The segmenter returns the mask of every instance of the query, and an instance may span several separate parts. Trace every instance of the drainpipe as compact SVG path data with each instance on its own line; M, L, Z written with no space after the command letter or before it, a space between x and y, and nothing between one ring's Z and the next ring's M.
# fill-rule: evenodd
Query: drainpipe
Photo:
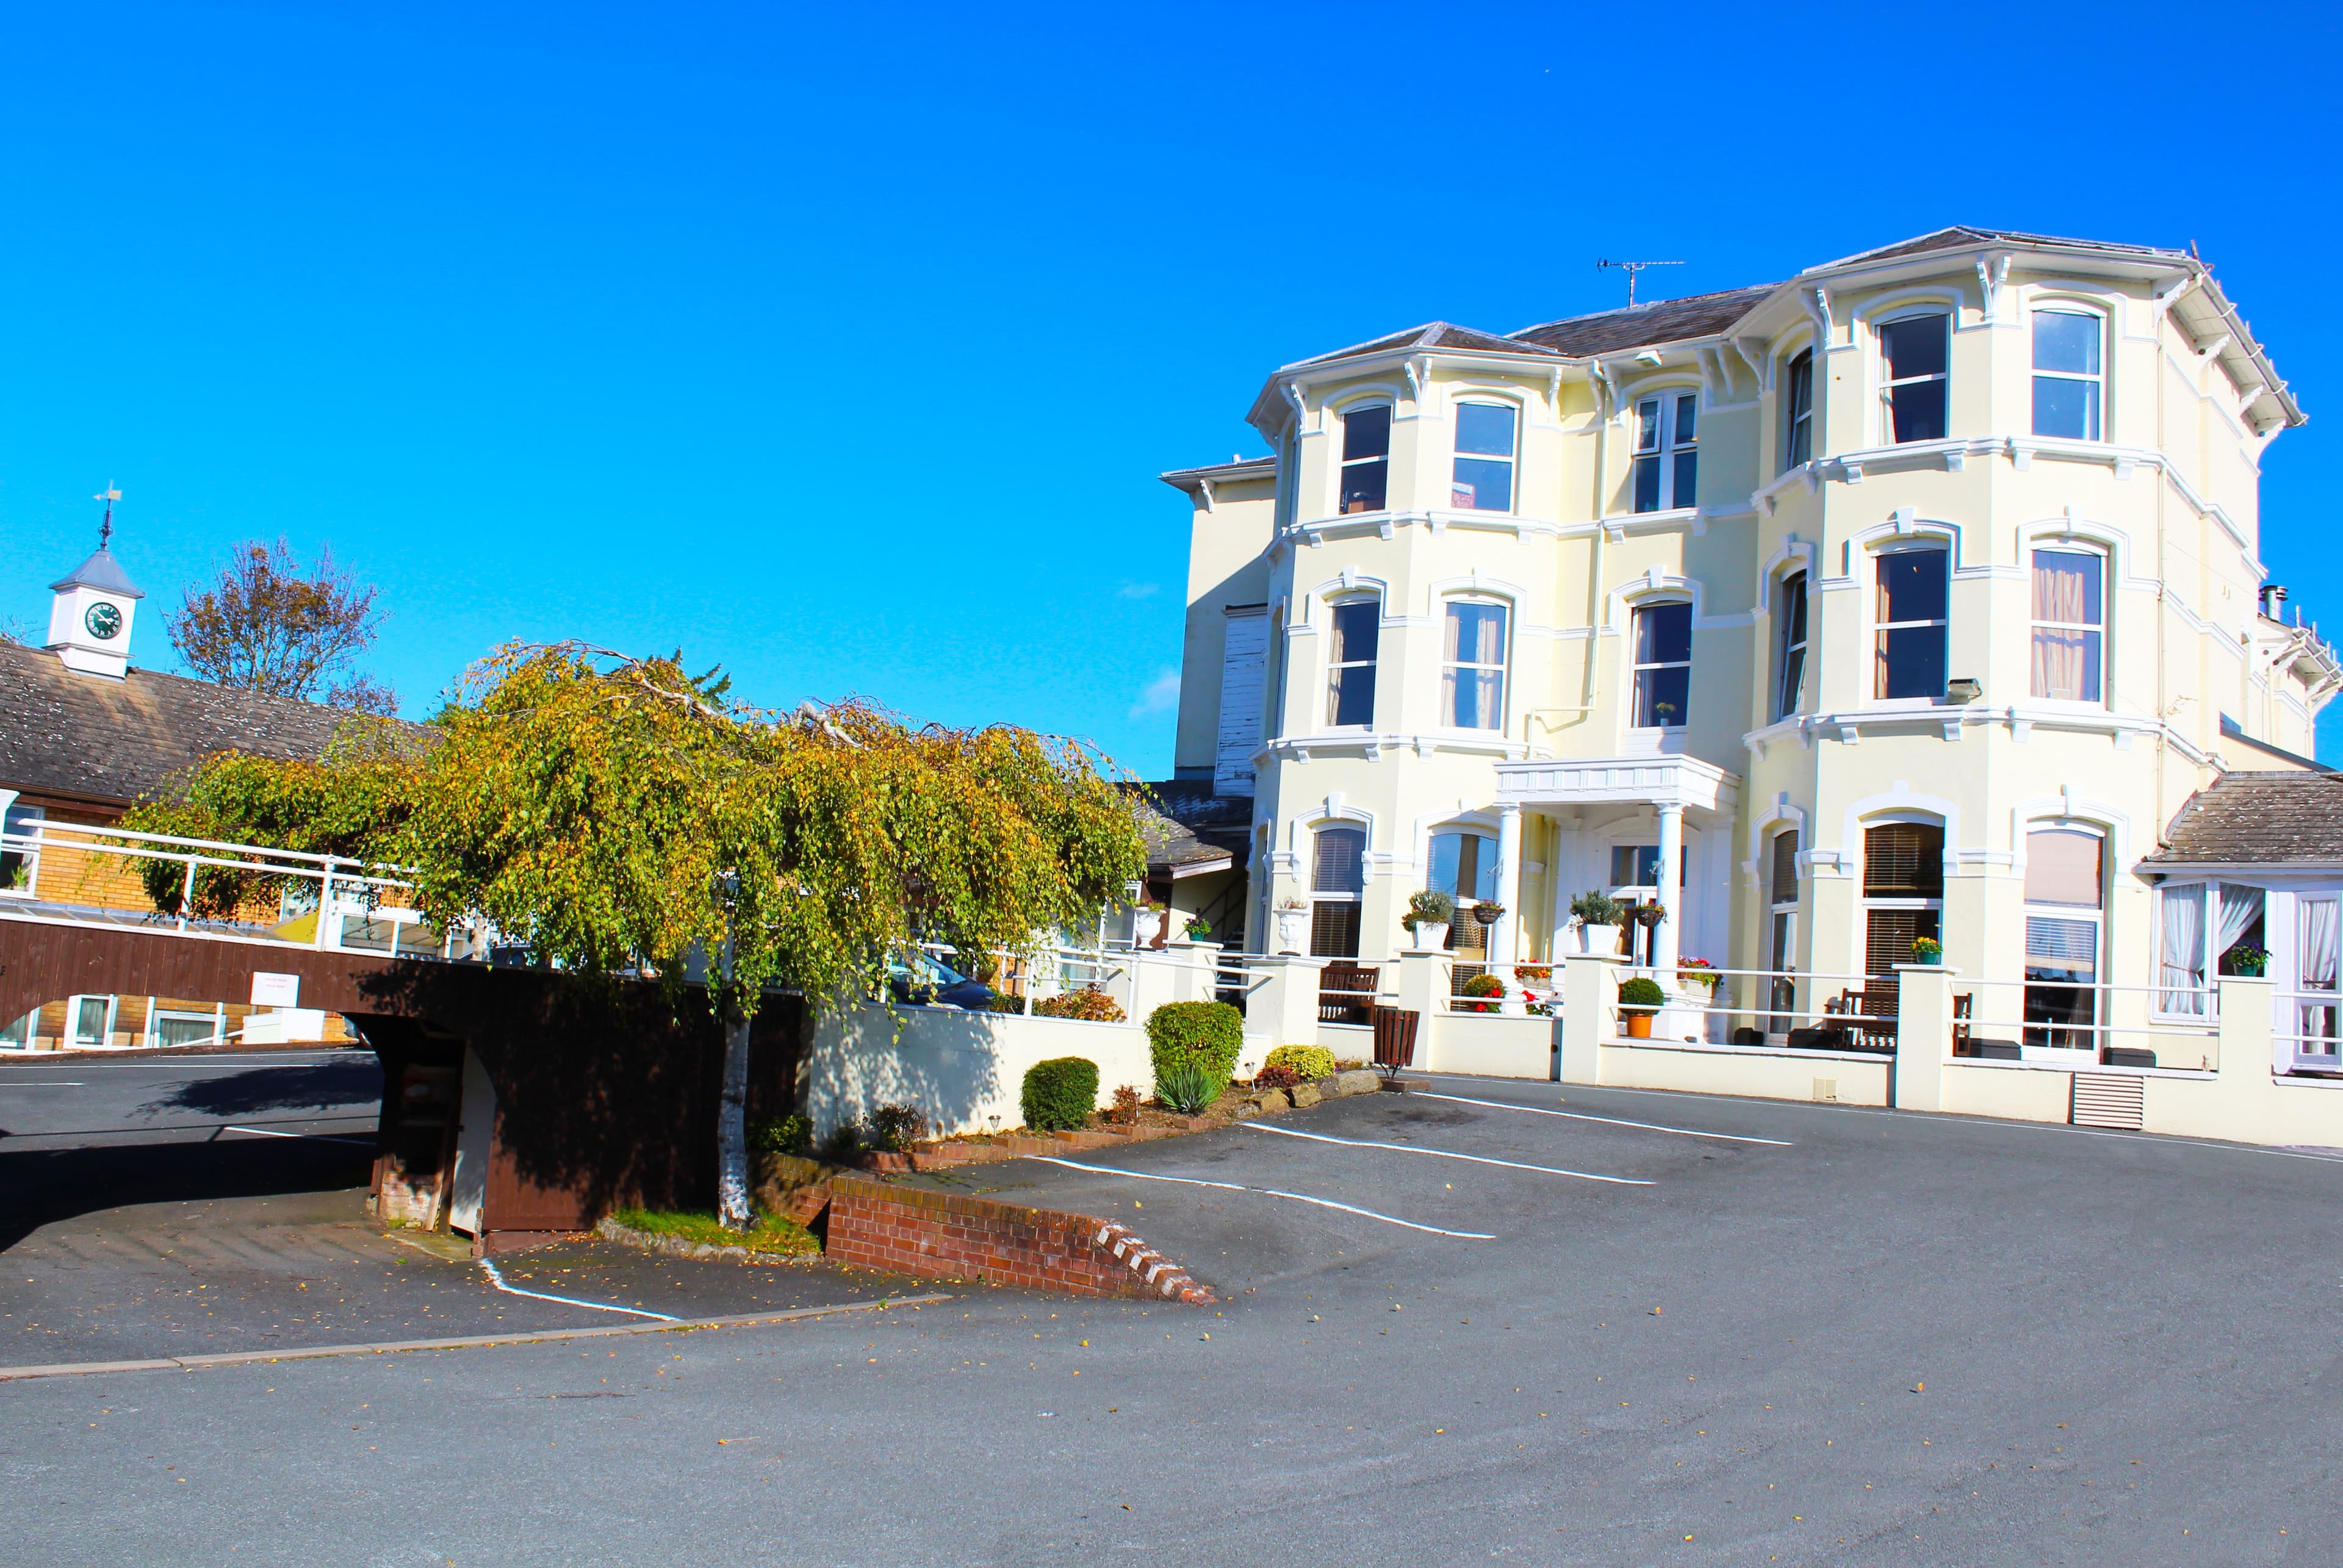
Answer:
M1598 417L1592 515L1597 526L1590 568L1588 623L1590 629L1584 658L1582 713L1593 711L1598 669L1603 573L1607 535L1602 525L1606 487L1608 437L1612 406L1615 405L1615 393L1598 358L1590 362L1589 381L1594 391Z

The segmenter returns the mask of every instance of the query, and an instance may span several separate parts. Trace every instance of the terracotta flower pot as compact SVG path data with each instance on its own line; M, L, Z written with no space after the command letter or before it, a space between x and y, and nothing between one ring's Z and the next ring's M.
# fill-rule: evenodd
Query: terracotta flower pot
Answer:
M1653 1014L1647 1011L1628 1011L1622 1014L1626 1037L1633 1039L1648 1039L1652 1038Z

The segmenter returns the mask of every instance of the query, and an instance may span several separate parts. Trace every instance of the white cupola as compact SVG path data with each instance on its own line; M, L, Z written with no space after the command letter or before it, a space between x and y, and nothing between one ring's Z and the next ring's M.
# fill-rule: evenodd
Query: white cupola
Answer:
M119 680L126 676L129 647L136 602L144 597L109 551L112 502L119 498L118 490L110 489L99 498L108 502L99 548L75 570L51 585L54 597L46 644L71 670Z

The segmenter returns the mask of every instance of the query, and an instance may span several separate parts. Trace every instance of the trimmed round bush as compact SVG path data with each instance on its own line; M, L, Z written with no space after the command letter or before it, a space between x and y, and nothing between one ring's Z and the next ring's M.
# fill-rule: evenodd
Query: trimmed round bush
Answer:
M1321 1047L1283 1045L1272 1050L1263 1064L1265 1069L1283 1068L1294 1072L1297 1082L1313 1081L1332 1075L1337 1070L1332 1051Z
M1638 1010L1655 1010L1664 1005L1666 999L1664 991L1656 981L1647 977L1638 976L1623 982L1619 988L1618 1001L1621 1007Z
M1242 1046L1242 1016L1232 1005L1218 1002L1187 1001L1166 1004L1156 1009L1146 1020L1152 1063L1159 1079L1168 1066L1201 1061L1217 1070L1224 1083L1232 1074Z
M1021 1104L1026 1126L1037 1130L1073 1130L1085 1125L1095 1109L1100 1078L1098 1065L1085 1058L1071 1057L1040 1060L1027 1070L1021 1087Z

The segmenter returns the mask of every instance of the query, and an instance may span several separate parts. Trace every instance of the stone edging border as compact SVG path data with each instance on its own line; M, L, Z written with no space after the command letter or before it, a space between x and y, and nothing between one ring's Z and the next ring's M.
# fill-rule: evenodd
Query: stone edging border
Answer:
M0 1367L0 1382L103 1373L175 1370L194 1371L213 1367L341 1356L478 1348L766 1324L852 1312L940 1303L955 1299L948 1292L842 1303L831 1306L647 1323L376 1343L356 1343L106 1362L34 1364Z

